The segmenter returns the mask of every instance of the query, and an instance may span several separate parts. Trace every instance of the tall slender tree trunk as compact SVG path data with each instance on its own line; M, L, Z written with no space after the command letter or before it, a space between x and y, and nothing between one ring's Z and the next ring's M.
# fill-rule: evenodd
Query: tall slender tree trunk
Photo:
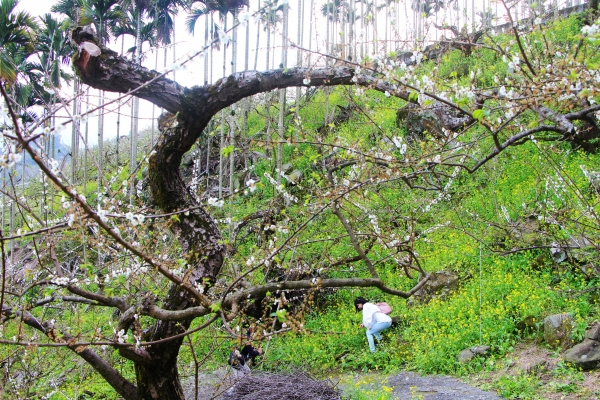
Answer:
M257 70L258 55L259 51L260 39L260 30L261 32L260 25L260 21L257 25L257 30L256 45L255 49L254 70ZM261 4L260 0L258 6L260 10Z
M378 28L377 23L378 19L377 16L378 12L377 7L377 0L373 0L373 19L372 24L373 30L372 34L373 40L372 51L373 53L377 53L379 49L378 48L378 37L377 30Z
M209 190L210 163L211 149L211 144L212 140L211 131L212 125L208 123L206 130L207 145L206 154L206 190ZM210 57L210 72L212 70L213 56L213 49L211 45L209 53L205 55L204 62L204 78L205 84L208 84L209 78L209 55ZM210 32L212 32L212 14L206 14L205 19L205 48L210 45L209 36L209 24L210 26ZM212 72L211 73L210 79L212 79Z
M285 129L284 120L286 112L286 88L282 89L279 89L279 109L278 132L279 139L278 144L278 152L277 167L279 172L277 175L277 182L281 184L281 178L283 162L283 142L285 139ZM288 13L289 7L285 3L283 13L283 24L282 47L282 53L281 60L282 68L287 68L288 31Z
M85 144L84 142L83 165L83 175L84 193L87 197L87 186L88 178L87 174L88 170L88 164L87 166L88 161L89 141L89 122L86 118L84 138ZM89 109L89 87L86 91L86 114ZM117 154L118 157L118 151Z
M314 0L311 0L310 4L309 17L310 15L309 30L309 36L308 34L309 40L308 49L309 51L307 63L309 68L311 66L312 44L313 31L314 9Z
M121 112L121 100L119 100L118 107L117 106L116 139L116 163L117 174L120 165L119 156L120 156L119 152L120 142L120 134ZM122 37L121 50L121 56L123 56L124 50L124 36ZM86 139L86 144L87 142L87 137Z
M173 37L173 43L172 47L173 55L173 64L175 64L177 60L176 53L176 42L175 25L175 21L173 18L173 31L172 29ZM173 80L176 81L176 73L177 72L173 71Z
M233 194L235 189L234 187L235 153L235 113L236 109L235 105L231 105L231 120L229 128L229 145L232 150L229 155L229 195ZM233 10L233 21L232 44L232 69L231 73L234 74L237 68L237 26L236 28L237 20L237 10Z
M248 126L248 117L250 106L250 99L247 98L243 100L242 133L242 140L247 140L249 127ZM249 57L250 49L249 45L250 27L247 22L245 32L245 46L244 65L244 69L247 70L249 69ZM244 169L248 169L248 156L246 151L243 151L239 154L242 154L244 159ZM257 23L257 32L260 32L260 28ZM244 184L244 181L239 183ZM257 50L254 51L257 52Z
M365 55L365 40L366 42L365 33L365 26L364 21L365 23L364 6L364 2L362 1L360 2L361 12L361 18L360 23L361 33L360 38L361 36L361 59L364 59ZM368 55L368 50L367 53Z
M348 52L349 60L357 62L356 58L355 37L355 6L356 8L355 0L350 0L349 11L348 20L349 18L349 48Z
M389 21L389 3L387 0L385 3L385 22L384 43L384 54L387 55L388 51L388 39Z
M131 176L130 195L130 203L133 203L133 200L136 195L136 181L135 177L137 168L137 151L138 141L139 119L139 98L136 96L133 97L132 116L132 124L130 144L130 172ZM136 5L137 10L136 27L136 41L135 62L141 65L142 36L141 38L141 20L142 10Z
M104 120L104 107L103 109L104 101L104 91L99 91L98 108L99 106L98 115L98 130L97 134L98 138L97 148L98 156L98 188L99 194L102 188L103 176L103 148L104 134L103 130Z
M271 94L266 92L265 97L265 116L266 122L265 145L265 153L268 158L271 153L271 118L270 114L271 102ZM267 33L267 39L266 44L267 48L266 57L266 65L265 69L270 69L270 58L271 48L270 44L271 40L271 24L270 24L272 12L269 7L267 23L266 25Z
M298 9L297 32L297 42L300 47L303 47L303 38L304 16L304 8L302 0L298 0ZM298 120L300 115L299 113L301 92L302 88L298 86L295 91L295 117L296 121ZM296 48L297 54L296 66L301 68L302 60L302 52ZM298 140L298 129L296 129L295 142Z
M225 110L221 110L221 118L220 137L219 160L219 184L218 189L219 199L223 198L223 189L224 157L223 152L225 145ZM226 47L224 43L221 43L223 47L223 78L227 77L226 76ZM224 24L223 31L226 32L227 30L227 17L225 14L223 17Z
M151 138L150 147L152 148L153 144L154 144L155 124L155 109L156 107L153 103L152 107L151 124ZM159 52L157 47L153 50L156 51L155 60L155 70L158 70L158 58Z
M76 174L78 158L78 143L79 139L80 123L79 119L74 119L72 123L71 157L72 168L71 175L71 180L72 184L76 184ZM80 84L77 76L74 80L74 96L72 112L73 116L77 116L81 115L81 101L79 91ZM52 154L53 159L55 154Z

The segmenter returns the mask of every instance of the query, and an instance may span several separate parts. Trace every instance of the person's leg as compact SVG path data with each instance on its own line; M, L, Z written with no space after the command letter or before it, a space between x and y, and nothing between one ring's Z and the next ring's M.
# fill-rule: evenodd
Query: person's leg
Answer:
M373 338L374 335L378 340L381 340L381 336L379 332L390 327L392 323L388 322L380 322L373 324L373 325L371 329L367 330L367 337L368 339L371 352L374 352L375 350Z
M369 348L371 352L375 352L375 346L372 332L370 331L372 330L367 329L366 331L367 341L368 339Z

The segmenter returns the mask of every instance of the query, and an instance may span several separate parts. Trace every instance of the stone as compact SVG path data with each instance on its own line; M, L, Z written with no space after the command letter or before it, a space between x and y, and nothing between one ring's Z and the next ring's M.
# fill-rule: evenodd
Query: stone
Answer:
M588 328L584 334L584 338L593 340L600 341L600 322L598 321L594 321Z
M478 345L480 346L475 346L461 351L457 357L457 359L459 362L464 364L467 363L473 359L478 356L485 356L489 350L491 346L483 345Z
M594 321L587 329L584 335L584 340L565 352L563 358L565 362L572 364L576 367L585 370L591 370L600 367L600 321Z
M600 365L600 341L589 339L584 339L584 341L567 350L563 357L564 361L573 365L574 366L583 370L590 370L598 368Z
M516 328L519 332L527 334L530 333L535 332L539 330L538 323L537 325L538 322L535 316L530 315L525 317L520 321L516 323Z
M569 314L557 314L546 317L544 320L544 339L550 347L556 349L558 348L567 349L573 346L573 341L571 337L571 334L575 325L574 318Z

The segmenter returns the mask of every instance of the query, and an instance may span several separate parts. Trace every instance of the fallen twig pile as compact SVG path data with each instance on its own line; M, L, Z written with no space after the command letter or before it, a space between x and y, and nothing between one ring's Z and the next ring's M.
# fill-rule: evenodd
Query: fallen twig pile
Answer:
M316 380L307 374L302 372L298 372L291 375L280 375L269 373L250 374L237 381L233 387L222 397L227 400L280 400L284 399L289 400L341 400L341 396L333 384L329 380L321 381Z

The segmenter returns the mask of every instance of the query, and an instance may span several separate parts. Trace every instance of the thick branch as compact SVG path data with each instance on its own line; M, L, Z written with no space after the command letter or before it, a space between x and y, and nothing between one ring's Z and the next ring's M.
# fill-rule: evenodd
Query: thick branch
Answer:
M259 297L263 296L268 292L273 292L279 290L291 290L308 289L322 287L334 288L349 287L375 287L386 293L404 298L409 298L423 286L430 277L428 273L410 291L402 291L388 287L379 279L369 278L327 279L291 281L273 283L250 287L246 289L235 293L225 299L222 304L224 308L228 309L248 298ZM177 311L166 310L154 305L140 309L141 315L148 315L162 320L177 321L186 320L209 314L212 310L199 306L195 307L191 307L185 310Z
M67 290L82 297L96 302L106 306L114 307L118 308L123 313L128 307L124 299L117 297L108 297L95 293L89 292L76 286L68 285ZM74 301L72 298L68 301Z
M538 106L533 108L541 117L557 124L566 134L570 134L574 132L575 127L571 121L564 115L556 112L544 106Z
M75 345L76 338L64 333L60 334L51 323L40 324L37 319L27 312L21 312L19 311L14 314L20 316L25 324L43 333L55 343L66 343L67 347L78 355L91 365L117 392L127 400L141 400L138 396L137 391L137 387L128 381L115 369L93 351L85 346ZM4 308L3 314L10 314L10 309Z
M175 82L168 79L155 71L149 70L133 62L121 57L115 52L96 43L102 49L102 53L97 57L91 56L85 49L80 48L79 53L74 57L73 65L76 72L83 82L95 88L112 92L126 93L136 89L135 96L148 100L172 113L183 111L181 103L184 88ZM86 41L94 42L94 38L91 38L80 30L73 31L73 40L78 43Z

